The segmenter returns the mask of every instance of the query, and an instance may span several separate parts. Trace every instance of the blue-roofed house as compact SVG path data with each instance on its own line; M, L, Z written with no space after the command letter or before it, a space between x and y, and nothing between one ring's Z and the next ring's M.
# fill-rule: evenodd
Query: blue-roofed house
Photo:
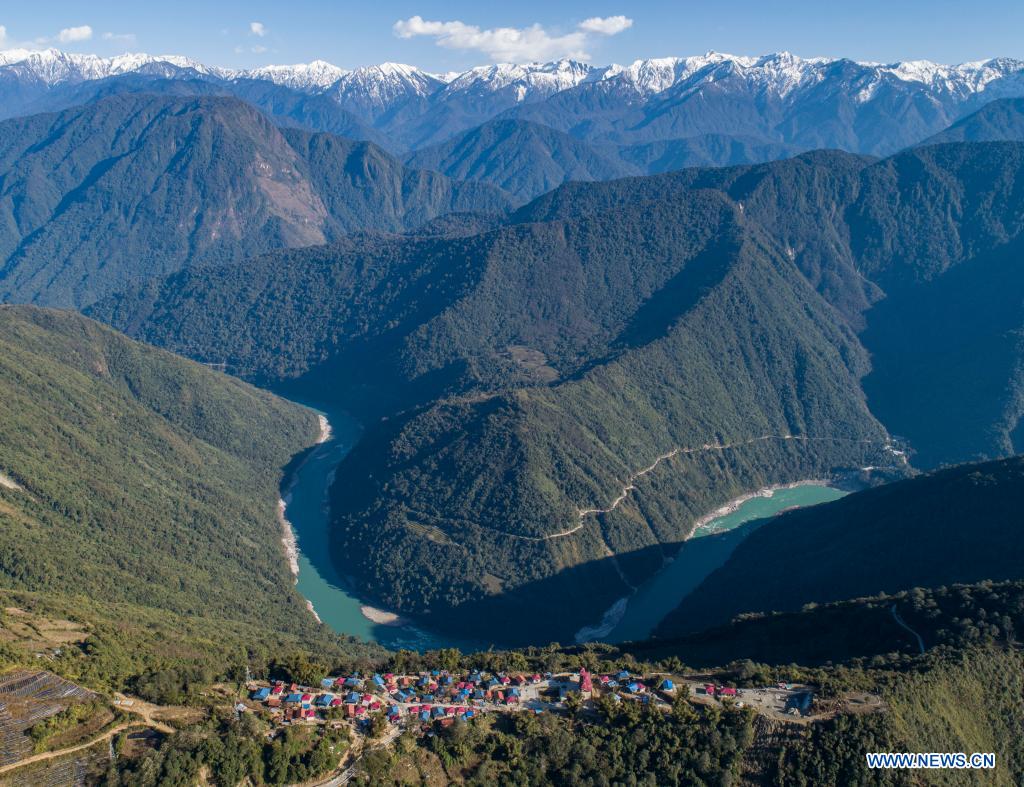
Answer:
M380 687L385 687L385 682L382 676L378 674L374 674L372 679L375 684Z
M250 694L250 699L257 701L264 701L269 698L271 691L269 687L263 687L258 689L257 689Z
M329 706L333 697L331 694L324 693L317 697L314 704L320 707L325 707Z
M287 703L293 703L298 704L302 702L302 693L291 693L285 697L284 701Z
M336 679L329 677L321 680L321 687L327 689L333 687Z
M621 682L627 681L630 677L630 672L623 670L616 675L616 679Z
M356 692L351 692L347 695L345 700L346 704L358 704L361 700L361 696Z
M667 678L663 680L660 688L664 691L670 692L675 690L674 682L670 679Z

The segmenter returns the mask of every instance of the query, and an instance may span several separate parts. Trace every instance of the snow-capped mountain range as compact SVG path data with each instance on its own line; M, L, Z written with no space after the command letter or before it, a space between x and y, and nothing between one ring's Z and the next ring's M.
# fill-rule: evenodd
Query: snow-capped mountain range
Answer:
M841 58L802 58L786 52L750 57L711 52L697 56L637 60L629 65L598 66L566 59L548 63L485 65L456 74L434 74L406 64L386 63L347 70L321 60L295 65L273 65L245 70L218 68L176 55L127 54L109 58L50 50L0 52L0 117L61 107L61 91L76 85L75 101L82 101L83 86L102 80L133 77L132 90L147 78L200 81L267 109L253 98L252 81L267 82L299 95L288 100L293 121L309 126L316 112L299 112L302 95L330 101L352 120L344 127L367 129L351 135L379 141L397 151L434 145L498 117L533 121L591 142L648 143L720 134L805 148L820 146L841 147L859 152L885 153L933 134L994 97L1024 96L1024 62L1003 57L952 66L917 60L888 64L858 62Z
M805 84L821 81L826 70L837 62L850 62L881 79L887 77L963 95L983 90L989 82L1024 70L1024 62L1004 57L949 66L922 60L888 64L848 61L838 58L802 58L787 52L751 57L712 52L697 56L644 59L625 65L596 66L567 59L545 63L516 64L500 63L476 67L460 73L435 74L406 64L386 63L348 70L322 60L290 65L271 65L245 70L230 69L207 65L183 56L130 53L106 58L51 49L41 50L14 49L0 52L0 67L18 66L19 71L52 86L65 82L94 80L136 71L159 63L225 79L262 79L307 92L334 91L341 95L362 89L385 100L399 93L398 86L425 97L439 91L451 92L482 88L495 91L513 88L521 101L537 93L548 95L589 82L619 81L646 95L661 92L711 67L727 64L748 79L782 96Z

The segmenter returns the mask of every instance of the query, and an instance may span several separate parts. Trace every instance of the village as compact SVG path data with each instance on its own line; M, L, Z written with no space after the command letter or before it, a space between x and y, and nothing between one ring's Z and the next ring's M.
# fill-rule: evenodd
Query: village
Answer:
M564 712L572 706L586 708L604 696L615 702L634 702L668 711L681 693L694 703L748 708L782 720L804 722L816 720L812 712L814 693L810 686L782 683L769 687L743 688L721 685L707 678L633 674L625 670L612 674L593 675L584 668L575 673L490 674L478 671L456 674L441 669L410 675L381 674L326 677L317 688L282 682L251 681L247 686L248 700L235 706L238 713L255 712L268 717L273 726L270 734L287 725L303 724L351 725L357 733L380 735L391 729L446 727L488 713L531 713Z

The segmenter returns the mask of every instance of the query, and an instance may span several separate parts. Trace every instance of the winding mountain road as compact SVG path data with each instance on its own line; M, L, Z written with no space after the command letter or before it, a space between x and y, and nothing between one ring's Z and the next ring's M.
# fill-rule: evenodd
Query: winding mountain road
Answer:
M896 623L916 638L921 654L926 653L926 648L923 639L920 634L910 627L902 618L898 613L896 604L893 604L891 608L891 613Z
M584 527L586 517L605 515L614 511L636 490L636 481L655 470L661 463L679 455L695 454L710 451L722 451L771 440L811 442L846 442L864 444L887 442L878 440L860 440L851 438L819 437L783 434L781 435L766 435L728 443L706 443L698 447L677 447L659 456L648 466L630 475L617 497L606 508L588 508L578 510L578 522L574 527L558 532L541 536L529 536L506 532L501 534L513 538L536 542L542 542L572 536Z

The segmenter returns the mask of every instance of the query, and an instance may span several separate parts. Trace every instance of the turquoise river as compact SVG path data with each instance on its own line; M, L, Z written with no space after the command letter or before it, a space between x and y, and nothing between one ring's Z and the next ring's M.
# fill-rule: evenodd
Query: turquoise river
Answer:
M336 632L374 641L391 648L428 649L453 646L468 650L486 647L486 643L452 640L399 620L398 625L385 625L369 620L362 611L367 602L359 599L349 581L339 574L330 558L328 495L336 467L360 437L360 424L343 412L314 408L329 420L331 431L329 439L315 447L287 475L282 490L286 517L295 536L298 553L297 591L311 603L319 618ZM705 523L682 547L674 560L606 614L602 625L595 627L587 638L615 642L642 639L709 574L723 564L748 531L784 509L815 504L838 498L843 492L822 484L808 484L774 491L770 496L757 496L743 502L732 511Z

